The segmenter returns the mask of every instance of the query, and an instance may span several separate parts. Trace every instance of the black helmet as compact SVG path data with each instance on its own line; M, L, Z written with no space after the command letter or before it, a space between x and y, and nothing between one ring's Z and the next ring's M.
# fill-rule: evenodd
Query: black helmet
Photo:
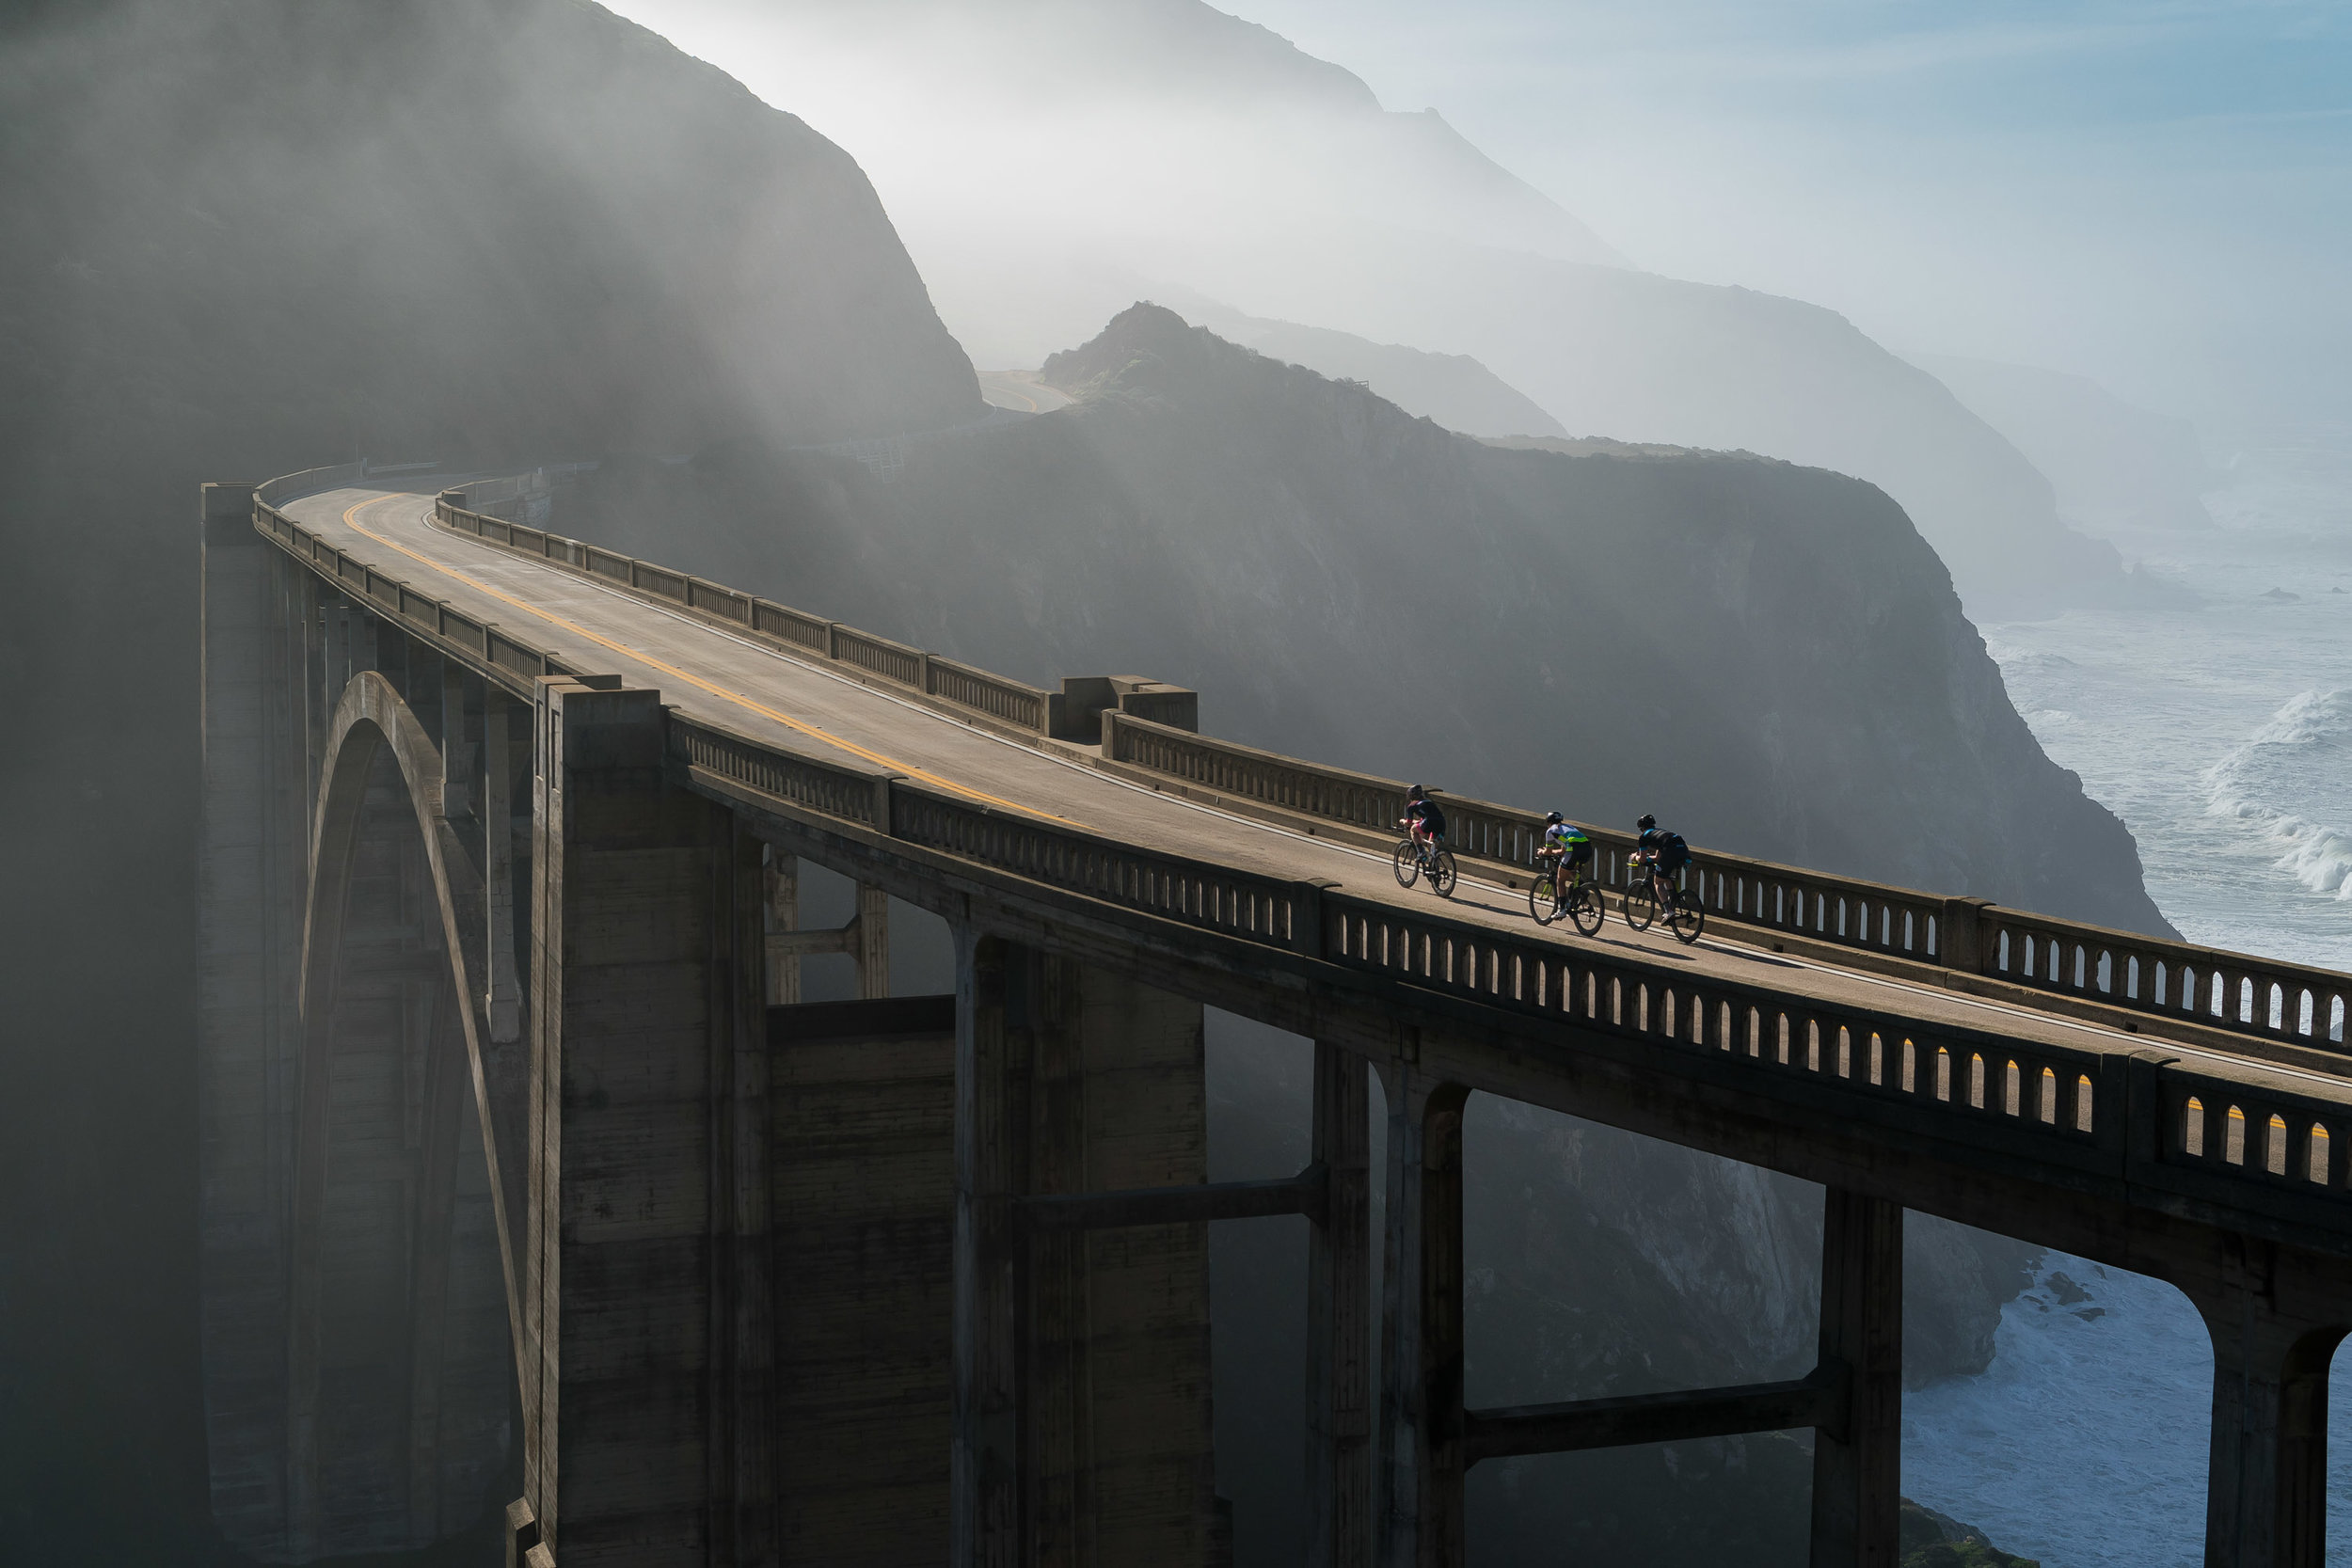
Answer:
M1549 813L1545 819L1547 825L1556 825L1564 822L1564 815L1560 812L1555 810Z
M1424 787L1419 784L1414 784L1408 786L1407 799L1421 799L1425 795Z
M1648 831L1656 828L1656 817L1652 815L1645 814L1638 820L1637 827L1643 831Z

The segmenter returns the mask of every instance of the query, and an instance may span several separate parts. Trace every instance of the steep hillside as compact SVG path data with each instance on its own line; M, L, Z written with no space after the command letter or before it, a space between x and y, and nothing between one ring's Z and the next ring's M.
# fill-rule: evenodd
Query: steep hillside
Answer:
M808 440L954 424L978 413L977 388L863 174L838 148L640 28L572 0L118 0L0 9L0 663L8 739L0 752L0 1554L21 1562L219 1560L209 1519L194 1326L193 891L197 742L196 485L350 459L694 447L731 436Z
M1033 365L1135 297L1217 299L1237 311L1442 354L1472 356L1574 434L1756 452L1863 477L1892 495L1947 563L1970 609L1986 617L2033 613L2121 589L2114 551L2065 530L2033 465L1929 376L1883 351L1835 312L1792 300L1635 273L1568 214L1502 169L1434 115L1386 113L1355 77L1199 0L1009 0L979 8L952 0L807 0L755 10L719 0L629 0L839 139L869 166L960 339L989 363Z
M1932 553L1883 493L1856 480L1758 458L1576 441L1493 447L1438 429L1370 393L1224 341L1157 307L1136 306L1042 372L1074 404L998 429L909 445L892 480L841 457L739 449L685 466L613 464L582 487L556 526L1046 684L1063 674L1136 670L1200 689L1204 729L1257 744L1614 823L1652 809L1698 842L2158 930L2128 832L2039 752ZM1477 1206L1471 1377L1482 1397L1544 1399L1788 1375L1809 1356L1819 1198L1805 1185L1562 1118L1482 1103L1473 1181L1501 1200ZM1574 1538L1593 1563L1679 1562L1707 1540L1754 1540L1756 1562L1801 1560L1803 1459L1784 1443L1711 1445L1678 1470L1648 1450L1481 1471L1482 1548L1511 1554ZM1218 1242L1220 1481L1235 1498L1244 1563L1295 1561L1292 1320L1296 1248L1271 1231ZM2026 1249L1921 1218L1909 1228L1913 1375L1980 1370ZM1226 1176L1293 1169L1304 1115L1279 1041L1220 1025L1214 1077Z

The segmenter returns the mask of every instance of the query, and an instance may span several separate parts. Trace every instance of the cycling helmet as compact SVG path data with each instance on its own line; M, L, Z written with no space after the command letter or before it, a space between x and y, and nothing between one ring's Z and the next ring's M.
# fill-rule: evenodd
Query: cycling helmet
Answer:
M1407 800L1418 800L1423 798L1425 794L1424 787L1417 783L1408 786Z
M1637 827L1643 831L1648 831L1656 828L1656 817L1652 815L1645 814L1638 820Z
M1556 810L1549 813L1545 819L1547 826L1561 824L1565 820L1562 813Z

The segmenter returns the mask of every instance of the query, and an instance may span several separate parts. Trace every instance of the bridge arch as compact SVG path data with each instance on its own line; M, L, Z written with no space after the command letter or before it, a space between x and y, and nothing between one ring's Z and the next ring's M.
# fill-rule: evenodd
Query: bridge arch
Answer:
M286 1448L287 1544L293 1559L427 1544L464 1524L483 1503L516 1436L507 1426L521 1351L518 1219L499 1164L516 1158L521 1063L488 1060L479 1011L487 939L483 878L444 815L441 752L394 685L380 673L363 670L347 683L328 724L312 823L300 969L300 1028L293 1149ZM485 1210L496 1266L481 1243ZM502 1308L503 1338L484 1320Z

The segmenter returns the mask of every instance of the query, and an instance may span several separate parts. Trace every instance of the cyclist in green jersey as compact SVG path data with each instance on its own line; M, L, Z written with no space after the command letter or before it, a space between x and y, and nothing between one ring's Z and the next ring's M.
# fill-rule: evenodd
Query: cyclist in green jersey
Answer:
M1594 849L1590 839L1581 828L1565 821L1562 813L1553 811L1547 814L1545 829L1535 854L1546 874L1557 878L1591 857Z

